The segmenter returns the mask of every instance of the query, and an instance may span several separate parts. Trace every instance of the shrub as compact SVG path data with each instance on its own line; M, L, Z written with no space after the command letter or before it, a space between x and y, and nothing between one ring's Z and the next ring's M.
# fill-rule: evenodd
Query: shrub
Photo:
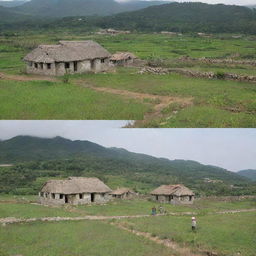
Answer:
M219 71L215 74L217 79L224 79L225 77L225 73L220 71Z

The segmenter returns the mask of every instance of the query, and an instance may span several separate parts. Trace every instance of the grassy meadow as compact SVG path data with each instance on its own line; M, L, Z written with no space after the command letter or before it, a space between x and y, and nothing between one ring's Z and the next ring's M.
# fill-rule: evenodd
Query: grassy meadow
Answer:
M152 233L152 236L157 236L163 239L169 239L175 241L183 246L192 248L196 250L216 252L219 255L237 255L239 254L245 256L254 256L256 248L255 238L256 222L255 220L256 216L255 212L253 213L241 213L233 214L215 215L197 216L197 232L191 232L191 216L166 216L154 218L132 219L121 222L128 227L140 231Z
M20 254L28 256L66 256L70 255L79 256L91 256L108 255L117 256L121 255L128 256L141 256L145 255L152 256L157 254L163 256L170 255L170 251L163 247L152 242L136 236L125 231L119 229L107 223L95 221L84 221L82 222L43 223L37 223L21 225L11 225L4 227L0 227L0 235L1 239L0 243L2 252L3 251L9 254L6 255L13 255Z
M192 78L176 74L162 75L138 74L139 68L117 68L115 72L110 72L106 74L91 74L71 76L68 83L63 83L63 78L59 78L55 81L20 81L1 79L0 84L1 93L0 100L0 119L111 119L140 120L148 114L153 113L158 101L143 100L129 96L114 94L110 92L99 92L87 87L102 87L162 96L178 97L182 101L192 97L192 104L188 105L173 102L161 110L161 114L154 115L138 126L149 127L256 127L256 87L254 83ZM246 59L255 59L255 36L245 36L235 40L229 35L216 35L209 38L198 37L191 35L173 36L154 34L136 34L112 36L97 35L85 33L77 35L70 32L48 33L31 33L20 35L0 37L0 72L13 76L20 75L28 79L32 77L24 74L24 64L21 58L39 44L56 43L60 40L96 40L112 53L119 51L130 51L142 59L150 61L165 61L170 66L202 71L211 71L217 73L227 72L239 74L256 75L256 66L240 65L214 65L183 63L174 60L180 57L187 56L198 58L203 57Z
M197 232L192 232L190 225L192 215L170 216L155 216L104 221L94 220L53 222L49 223L40 221L29 223L11 224L4 226L0 225L0 255L7 256L19 254L23 255L56 256L60 255L95 256L104 255L145 256L157 255L162 256L172 255L179 256L185 255L178 251L173 250L141 236L137 236L125 230L119 229L118 224L130 229L150 233L152 237L158 237L162 239L168 239L184 247L189 248L193 251L205 251L216 252L222 256L234 256L238 254L245 256L254 256L255 248L256 212L248 212L229 214L215 214L221 210L242 210L255 208L256 204L255 199L231 200L224 200L220 198L197 200L193 205L185 206L164 205L165 211L179 213L191 211L196 212L198 227ZM103 205L80 206L65 208L54 208L26 203L20 200L34 200L35 197L9 196L0 195L0 218L9 217L29 218L36 217L72 217L88 215L100 215L113 216L143 214L150 214L152 206L160 207L157 203L141 199L128 200L124 201L116 200ZM19 203L9 200L16 200L24 203Z

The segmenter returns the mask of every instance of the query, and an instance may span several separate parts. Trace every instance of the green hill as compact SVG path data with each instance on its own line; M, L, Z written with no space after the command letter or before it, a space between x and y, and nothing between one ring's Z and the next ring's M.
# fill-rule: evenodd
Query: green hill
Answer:
M256 181L256 170L252 169L247 169L249 170L242 170L236 173L238 174L249 179L253 181Z
M142 191L164 184L182 183L193 188L197 193L222 194L230 194L251 193L250 182L248 179L237 174L215 166L204 165L195 161L175 160L171 160L163 158L158 158L143 154L133 153L124 149L116 148L106 148L97 144L87 141L73 141L59 137L51 138L41 138L26 136L19 136L8 140L0 141L0 164L9 163L17 163L14 167L4 168L0 168L0 192L8 192L15 191L19 188L25 189L25 191L37 191L44 181L53 177L84 176L96 176L106 181L110 181L110 186L114 179L118 185L134 186L137 190ZM205 183L205 178L219 181L216 183ZM230 185L235 185L240 189L233 190Z
M9 8L3 7L0 4L0 15L1 19L0 20L0 24L18 23L25 21L29 22L30 20L34 19L33 16L22 14L14 11Z
M149 6L163 3L167 2L155 1L132 1L121 3L119 3L114 0L60 0L32 0L22 5L11 9L21 13L26 14L42 16L61 17L70 16L79 16L102 15L110 15L116 13L141 9Z
M159 31L194 32L220 33L231 32L252 33L256 33L256 11L250 8L232 5L228 5L220 4L212 5L201 3L192 3L188 2L186 3L173 3L156 6L152 6L138 11L130 12L114 15L110 17L106 17L98 21L98 26L103 27L110 27L122 29L145 31Z

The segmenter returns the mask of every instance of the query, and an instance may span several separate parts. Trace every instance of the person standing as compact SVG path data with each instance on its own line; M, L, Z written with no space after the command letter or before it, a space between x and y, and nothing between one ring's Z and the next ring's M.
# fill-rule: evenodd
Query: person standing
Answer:
M153 216L156 215L156 210L157 212L156 207L153 207L152 210L152 214Z
M195 231L196 229L196 224L197 226L196 219L195 217L194 217L192 217L192 231Z

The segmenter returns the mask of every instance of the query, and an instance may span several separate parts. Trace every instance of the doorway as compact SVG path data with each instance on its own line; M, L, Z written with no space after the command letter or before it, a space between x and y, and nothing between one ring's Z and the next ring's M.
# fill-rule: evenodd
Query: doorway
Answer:
M78 64L76 60L74 63L74 72L77 72L77 68Z
M92 193L91 196L91 202L95 202L95 194Z
M68 200L68 196L66 194L65 196L65 203L69 203Z

